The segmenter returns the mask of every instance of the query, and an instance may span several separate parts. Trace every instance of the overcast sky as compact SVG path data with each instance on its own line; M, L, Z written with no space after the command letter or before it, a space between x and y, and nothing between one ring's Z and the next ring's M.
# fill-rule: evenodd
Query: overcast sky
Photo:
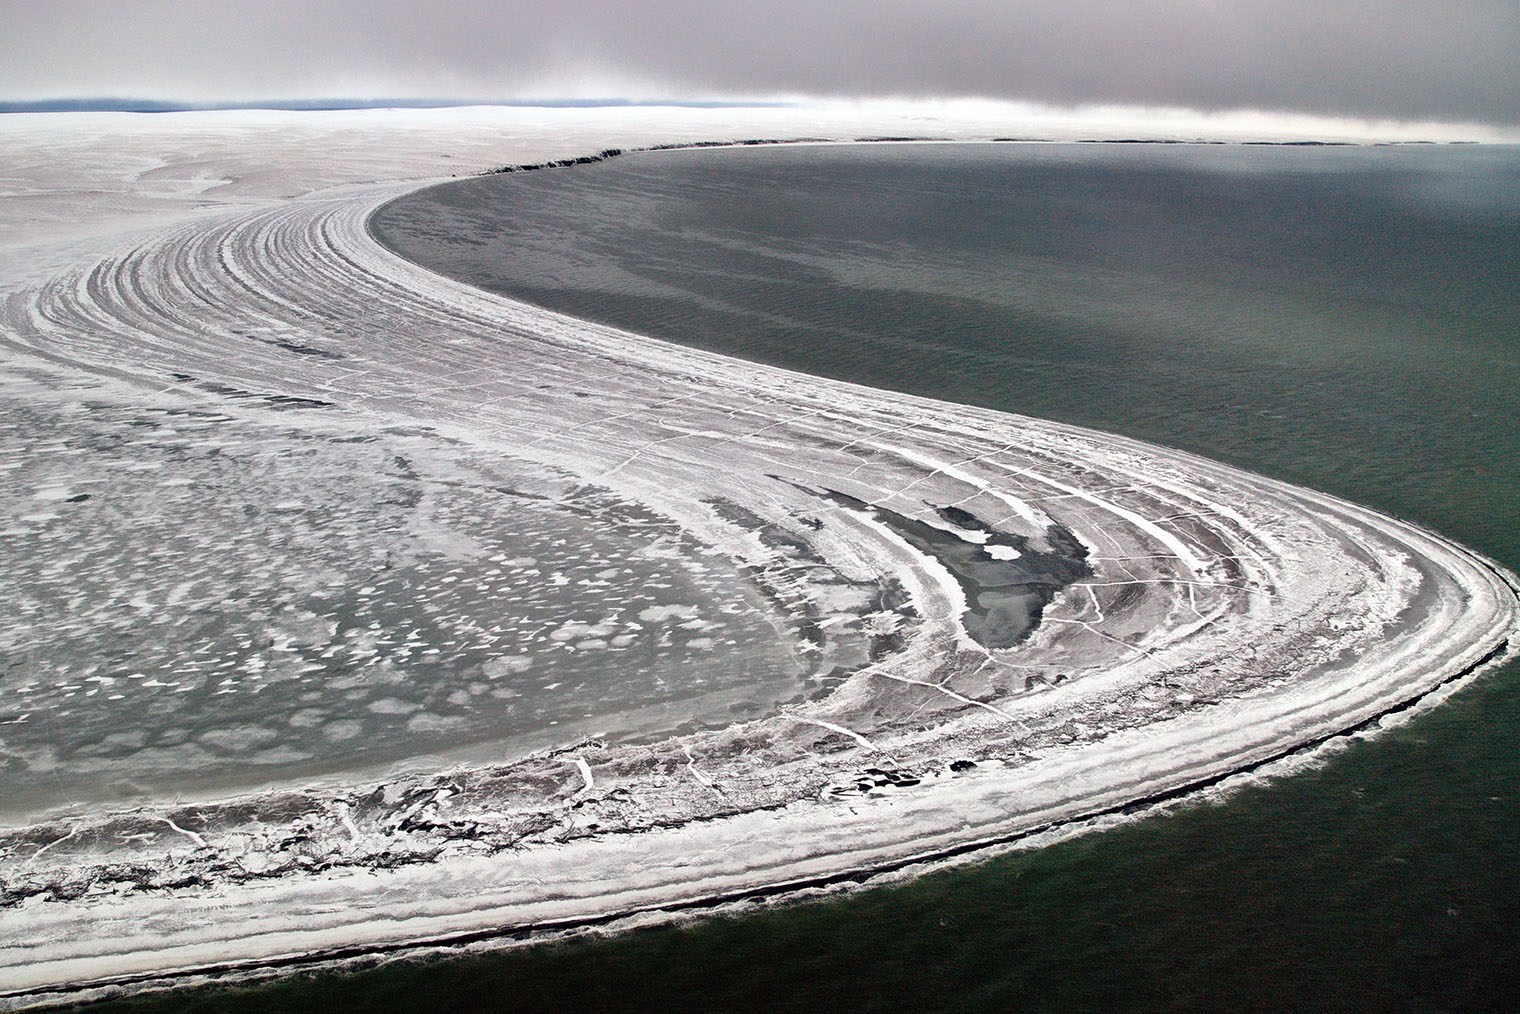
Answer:
M325 98L730 98L792 95L1010 98L1062 104L1110 103L1298 111L1376 117L1520 123L1520 0L834 0L731 3L720 0L462 0L450 4L431 0L180 0L0 0L0 101L102 96L201 101Z

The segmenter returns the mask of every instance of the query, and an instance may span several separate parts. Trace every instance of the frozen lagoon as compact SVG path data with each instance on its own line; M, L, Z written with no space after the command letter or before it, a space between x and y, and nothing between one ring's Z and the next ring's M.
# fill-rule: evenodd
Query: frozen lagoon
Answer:
M272 160L269 126L227 139L205 187L183 187L178 221L156 206L177 173L136 166L115 209L124 217L159 212L175 224L58 242L53 264L19 263L4 325L20 403L44 413L57 391L90 387L74 404L214 404L240 428L299 449L298 432L414 439L427 426L429 475L460 467L450 453L551 486L571 480L609 502L632 504L749 576L783 615L824 633L794 643L847 655L891 634L891 653L847 670L829 694L771 717L651 743L566 742L510 767L485 766L187 806L164 804L112 814L90 807L6 835L4 955L21 989L360 947L582 921L848 876L1020 835L1203 783L1374 718L1491 659L1514 630L1514 595L1490 566L1442 540L1350 505L1166 450L1051 424L832 384L673 348L474 293L386 255L363 229L370 208L417 183L333 186L353 151L329 142L308 178L291 168L286 189L314 188L296 201L249 196L268 179L215 185L243 161ZM853 500L940 527L950 506L1036 545L1057 525L1086 544L1095 574L1054 603L1032 639L1011 651L988 650L964 634L962 590L946 571ZM27 524L51 524L75 494L65 476L41 476ZM250 490L260 504L277 509L311 474L307 461ZM165 604L190 576L146 572L134 591ZM910 608L862 609L858 589L900 587ZM333 471L341 490L368 467L362 455ZM180 156L180 176L209 172L199 154ZM567 144L627 143L611 133L589 132ZM159 137L169 151L216 143ZM973 138L982 126L945 124Z
M388 763L435 768L471 755L500 761L582 738L668 734L682 724L717 725L764 710L818 682L824 654L792 652L783 617L731 564L691 543L675 525L561 475L410 427L324 423L318 404L191 392L144 401L36 372L7 378L7 420L15 449L7 463L7 561L0 645L6 658L6 790L0 814L11 823L37 820L48 812L262 788L272 782L383 772Z

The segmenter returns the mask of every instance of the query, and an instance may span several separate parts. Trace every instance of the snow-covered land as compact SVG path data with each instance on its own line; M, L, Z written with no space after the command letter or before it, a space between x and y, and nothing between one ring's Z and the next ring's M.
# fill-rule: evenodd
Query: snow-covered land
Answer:
M1513 577L1449 540L1338 499L1118 436L832 382L672 346L475 291L395 257L368 233L368 215L389 199L449 176L641 145L744 139L1135 137L1145 130L1115 117L1060 122L1006 106L23 115L0 118L0 459L4 468L0 730L0 1007L86 991L625 922L889 874L1099 822L1258 771L1420 707L1510 651L1520 618ZM1000 563L1075 545L1082 567L1018 644L989 648L967 632L965 584L902 533L912 521L978 546ZM1168 136L1290 140L1327 125L1177 119L1158 128ZM1397 130L1339 124L1329 139L1408 139ZM50 779L80 798L41 795Z

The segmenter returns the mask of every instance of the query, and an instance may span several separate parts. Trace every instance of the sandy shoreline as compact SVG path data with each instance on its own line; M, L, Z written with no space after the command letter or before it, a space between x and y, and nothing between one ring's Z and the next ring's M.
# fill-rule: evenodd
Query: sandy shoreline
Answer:
M326 402L359 426L422 419L443 435L568 472L640 503L748 569L773 595L820 619L850 614L844 589L897 582L914 608L896 619L897 650L852 672L826 698L771 716L630 749L576 742L513 766L450 771L387 785L288 791L200 806L164 806L0 831L0 1003L28 1004L61 989L93 989L591 925L857 881L1175 798L1361 728L1474 673L1509 651L1519 615L1513 577L1441 537L1357 506L1174 451L1091 431L823 381L666 345L473 291L395 257L368 234L369 213L418 182L352 182L350 164L399 180L416 164L379 137L308 152L314 166L265 194L186 192L172 215L133 178L120 183L121 222L175 221L70 240L6 287L1 323L7 361L151 388L171 371L212 383ZM830 499L830 492L943 527L942 509L954 504L991 528L1037 544L1052 524L1074 533L1095 564L1081 594L1059 594L1029 641L1005 653L975 643L960 624L965 594L953 575L870 514ZM229 139L211 176L266 158L279 132L259 125ZM251 323L345 358L320 358L246 340ZM591 150L624 138L585 126L579 136L530 142ZM711 508L714 496L740 504L758 520L745 526ZM935 132L974 140L991 132L951 121ZM2 263L46 245L41 230ZM834 126L796 117L799 135Z

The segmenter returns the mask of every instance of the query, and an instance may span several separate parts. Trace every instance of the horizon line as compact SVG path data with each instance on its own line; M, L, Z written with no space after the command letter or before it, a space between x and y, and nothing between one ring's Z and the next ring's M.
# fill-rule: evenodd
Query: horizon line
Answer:
M498 99L414 98L348 98L264 99L221 101L168 100L107 96L17 100L0 100L0 113L108 112L157 113L260 110L316 112L398 108L411 109L457 108L479 106L539 108L668 107L697 108L783 108L796 104L790 101L757 99L747 100L603 97L589 98L502 98Z

